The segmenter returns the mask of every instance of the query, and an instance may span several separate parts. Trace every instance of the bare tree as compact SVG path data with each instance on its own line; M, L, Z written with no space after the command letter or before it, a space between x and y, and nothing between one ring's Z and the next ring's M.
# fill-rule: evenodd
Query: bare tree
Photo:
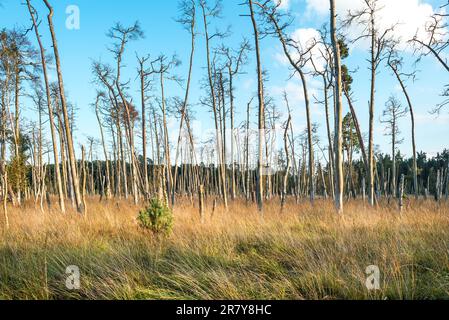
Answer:
M180 145L182 136L182 132L187 113L187 109L189 102L189 97L192 77L194 57L195 53L196 29L196 5L195 0L183 0L180 4L181 17L178 20L191 35L191 48L189 62L189 68L186 87L185 92L184 100L182 105L179 132L175 160L174 181L173 185L175 189L176 188L178 172L178 161L180 149ZM174 207L175 201L175 190L173 190L172 195L172 204ZM192 152L195 150L192 139L190 139Z
M247 51L251 49L248 41L244 40L237 51L232 50L229 48L223 46L221 49L226 58L226 68L228 72L229 86L230 111L231 125L231 171L231 196L233 201L236 197L236 188L235 143L235 106L234 99L235 101L234 90L234 79L241 71L241 66L246 63L247 57Z
M139 200L138 193L138 188L139 182L138 175L139 175L135 150L134 140L133 119L132 113L133 109L130 103L123 92L123 88L125 84L121 83L121 75L123 55L126 47L129 41L135 41L144 37L143 33L138 22L135 22L132 26L126 27L123 26L119 23L115 24L108 32L108 36L115 41L115 42L111 51L113 53L116 60L116 77L114 83L119 96L121 100L121 104L124 108L125 122L125 131L128 141L128 145L130 149L131 171L132 186L134 201L137 204Z
M53 9L48 0L44 0L45 4L50 12L47 17L51 35L56 65L59 89L59 93L60 97L65 129L66 141L68 152L70 166L70 170L72 178L73 187L74 191L77 210L81 213L83 213L84 209L81 197L80 190L79 181L76 166L76 160L73 142L72 133L69 117L65 94L65 90L64 85L62 74L60 59L57 42L52 19L54 13Z
M333 48L334 64L335 92L336 96L335 99L336 103L335 108L335 140L334 138L335 146L334 150L335 152L335 167L336 171L335 182L336 180L335 189L335 202L338 213L342 215L344 210L343 205L344 183L343 167L342 144L342 128L343 120L342 111L343 107L342 102L342 76L341 67L340 46L337 38L335 0L330 0L331 22L331 36Z
M211 58L210 41L216 38L221 38L225 36L225 33L217 31L212 34L209 33L210 21L211 18L219 18L221 11L221 1L217 1L210 6L210 1L204 0L200 0L200 5L202 12L205 35L208 81L210 93L210 97L214 116L214 120L216 135L216 144L218 165L220 169L221 185L223 199L225 208L228 206L227 201L226 172L225 160L221 152L223 144L221 133L219 126L219 116L218 112L216 91L213 78L213 71Z
M46 94L46 101L48 108L49 123L53 146L54 163L55 165L56 181L59 199L59 205L62 212L65 212L64 195L59 164L57 141L54 122L53 109L51 105L51 94L47 71L47 64L45 52L38 29L38 25L37 12L34 8L30 3L30 0L27 0L27 4L28 8L31 18L37 41L39 45L41 56L41 61L44 78Z
M418 56L418 60L429 55L434 56L444 69L449 72L449 65L445 56L445 51L449 46L449 34L447 29L448 25L447 19L449 14L439 11L431 16L425 25L423 30L419 30L409 42L414 43L415 52ZM449 6L449 2L440 7L441 9ZM424 37L423 39L419 31L424 31Z
M175 192L174 188L172 171L170 155L170 147L168 130L167 123L167 112L165 90L165 79L173 80L179 82L180 80L175 76L170 74L173 68L179 66L180 62L175 55L168 61L166 55L160 55L155 61L151 62L151 70L148 74L154 74L159 76L159 80L161 93L161 99L160 103L163 119L162 118L164 137L165 156L166 166L166 180L167 184L166 189L168 199L172 198L170 193Z
M101 117L100 104L100 103L104 103L104 101L106 98L106 94L107 93L99 91L101 92L97 92L97 95L95 105L95 111L100 131L101 141L103 149L104 159L105 157L106 175L105 179L106 183L106 189L105 193L106 195L106 199L109 199L111 195L110 171L109 159L108 158L108 153L105 140L103 125Z
M314 75L320 77L323 82L323 99L321 100L314 96L316 103L323 104L325 111L326 126L328 143L329 167L329 181L333 200L335 197L335 181L334 176L335 168L334 151L332 135L333 131L330 124L330 120L329 99L330 101L329 89L334 91L333 74L333 61L332 48L327 42L327 30L323 30L321 33L321 38L320 43L324 48L324 50L320 50L320 57L324 62L324 67L322 68L315 62L315 58L312 56L310 60L314 70Z
M280 1L274 3L267 1L262 4L257 3L267 21L267 27L264 33L273 35L278 38L282 46L284 54L289 62L295 73L299 75L301 79L306 109L307 131L308 148L309 184L309 192L311 204L315 198L315 182L314 178L315 174L314 165L313 128L311 116L309 92L307 82L305 67L310 63L312 51L317 43L316 39L307 44L305 48L297 41L287 35L286 30L291 23L291 20L283 21L285 15L279 12Z
M390 194L396 198L398 193L397 184L398 178L396 172L397 172L396 167L397 145L401 144L404 140L399 139L400 132L399 125L399 120L407 114L407 109L404 109L399 102L394 96L391 96L386 104L386 108L383 113L383 118L380 122L386 124L386 135L391 136L392 158L392 174L391 187Z
M375 104L376 81L379 65L385 57L385 50L391 41L390 35L394 29L394 26L382 29L378 25L378 12L382 9L379 5L379 0L364 0L364 7L360 10L353 12L349 11L347 19L344 24L345 26L360 25L363 29L359 36L352 40L353 43L365 39L370 40L370 58L371 84L370 91L369 114L369 135L368 158L369 201L371 206L375 205L376 199L374 187L375 185L375 170L374 147L374 126Z
M393 46L389 55L388 61L388 65L393 72L397 80L406 99L410 115L411 125L412 146L413 158L413 176L414 190L416 199L420 198L419 197L418 174L417 162L416 135L415 115L414 110L409 93L408 92L407 87L404 81L404 78L414 78L415 74L414 73L408 74L403 73L401 70L403 63L403 59L399 58L398 53Z
M141 106L141 119L142 141L143 162L142 164L143 170L143 174L145 197L148 198L149 192L148 162L147 157L147 141L146 118L146 103L147 99L146 92L151 84L147 79L148 74L145 69L145 63L149 60L149 56L141 58L137 57L139 66L138 72L140 80Z
M448 19L449 15L445 10L439 10L431 16L425 25L423 30L418 30L412 39L408 41L414 49L414 53L417 57L417 62L428 56L432 56L437 60L444 70L449 71L449 64L447 58L447 49L449 45ZM440 103L433 109L433 113L439 114L443 108L449 104L449 85L445 85L445 89L441 95L447 99ZM448 7L449 3L446 3L439 8L444 9Z
M288 134L289 130L291 127L291 122L292 118L290 112L289 113L288 119L285 126L284 137L284 148L286 160L287 162L284 177L282 190L281 197L281 208L283 209L285 204L287 192L287 187L290 169L291 167L291 160L289 152L288 144L289 144ZM287 109L290 110L288 98L288 97L285 91L284 94L284 99L287 106Z
M253 28L254 34L255 51L257 64L258 90L259 113L258 118L259 139L258 140L258 156L257 175L256 194L259 211L263 212L263 148L265 132L265 108L264 93L263 74L261 58L260 54L259 31L256 19L255 14L254 8L252 0L248 0L248 4L250 12L250 16Z

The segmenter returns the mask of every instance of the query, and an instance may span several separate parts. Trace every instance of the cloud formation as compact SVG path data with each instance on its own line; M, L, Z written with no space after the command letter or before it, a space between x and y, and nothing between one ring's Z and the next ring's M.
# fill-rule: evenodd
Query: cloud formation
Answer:
M276 4L280 4L278 9L287 10L290 8L290 0L271 0Z
M430 20L430 16L441 9L434 9L431 4L421 0L378 0L378 5L379 11L377 20L380 29L384 30L396 24L395 35L400 39L403 46L407 41L413 38L416 33L422 39L426 38L425 27ZM339 19L345 19L349 10L353 12L362 9L366 7L364 0L336 0L337 12ZM309 15L317 15L323 17L329 14L329 0L307 0L307 11ZM357 27L349 31L357 35Z
M324 45L320 43L321 36L317 29L311 28L298 28L290 34L291 39L294 40L303 51L307 51L312 48L308 54L307 58L311 56L313 59L313 64L309 61L305 66L305 71L314 71L314 66L320 71L324 70L325 66L325 60L323 56L326 52L326 49ZM275 59L283 65L286 66L290 65L290 64L283 51L279 46L279 52L275 55ZM295 61L299 59L299 53L294 50L290 50L290 54Z

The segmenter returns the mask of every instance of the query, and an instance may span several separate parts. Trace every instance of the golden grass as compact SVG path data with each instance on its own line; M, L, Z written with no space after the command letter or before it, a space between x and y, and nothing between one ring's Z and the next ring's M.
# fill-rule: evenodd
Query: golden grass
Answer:
M395 205L381 204L376 211L357 201L347 204L344 217L337 217L330 202L319 201L313 206L305 202L300 204L288 203L283 213L280 212L278 199L266 204L263 220L254 206L246 206L243 201L232 204L227 212L218 208L212 217L210 205L207 209L208 216L202 225L199 221L198 211L187 201L181 201L174 211L175 227L169 239L156 239L139 229L136 218L140 208L124 201L100 202L96 199L89 199L87 217L82 217L73 212L63 215L55 211L43 214L31 204L26 204L23 209L9 208L10 230L0 233L0 298L7 299L432 299L449 297L449 203L410 202L401 217ZM70 265L77 265L81 271L81 288L72 292L65 287L65 268ZM377 265L381 271L381 290L369 292L365 285L366 278L365 269L371 265Z

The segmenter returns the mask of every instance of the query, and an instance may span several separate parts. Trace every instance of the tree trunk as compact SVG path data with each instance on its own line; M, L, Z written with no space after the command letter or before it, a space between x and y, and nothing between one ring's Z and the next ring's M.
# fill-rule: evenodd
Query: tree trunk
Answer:
M72 181L75 195L75 199L78 212L84 213L84 210L80 193L79 182L78 175L76 169L76 161L74 148L69 119L66 102L65 93L65 89L63 81L60 60L58 48L52 20L53 16L53 9L49 4L48 0L44 0L45 3L49 11L48 17L48 21L52 40L57 72L62 111L63 113L67 146L69 155L70 166L72 177Z
M340 49L337 37L336 24L336 15L335 0L330 0L331 20L331 33L334 56L334 69L336 98L335 119L335 136L334 140L335 146L335 183L335 204L339 214L343 214L344 210L343 198L344 190L344 177L343 170L342 147L343 140L342 125L343 120L342 113L343 106L342 103L342 77L341 66Z
M253 0L248 0L249 7L250 11L250 15L254 31L255 51L257 63L258 89L259 114L258 117L258 127L259 131L258 136L258 152L256 193L257 201L258 208L260 212L263 212L263 149L265 129L264 125L265 119L264 91L262 68L260 53L259 42L259 33L255 16L253 8Z
M35 15L36 11L32 7L29 0L27 0L27 5L31 16L36 37L39 45L41 58L42 68L43 72L46 92L49 117L49 122L53 146L54 162L56 177L56 181L59 199L59 204L61 212L64 213L65 211L64 195L63 191L60 171L59 164L57 141L54 122L53 111L51 104L51 96L49 82L47 74L47 68L46 61L45 50L42 44L40 35L38 29L38 25L36 21ZM49 17L50 22L52 17Z
M289 173L291 165L290 157L288 147L288 131L290 127L291 120L291 116L289 116L285 129L284 136L284 147L287 164L285 171L285 175L284 176L282 193L281 198L281 208L283 209L285 205L287 190L288 181Z
M376 64L377 62L375 56L376 37L374 16L375 15L371 14L370 29L371 27L371 85L370 92L369 115L369 136L368 167L369 201L370 205L373 206L375 205L375 192L374 187L375 181L374 148L374 123L375 101L375 95L376 73Z
M417 170L417 153L416 149L415 128L415 121L414 110L409 94L396 66L391 63L389 63L390 68L392 69L400 85L406 99L409 108L411 119L412 146L413 158L413 178L415 197L418 201L419 197L419 191Z
M97 99L95 106L96 106L96 115L100 130L101 140L105 159L106 173L106 188L105 192L106 196L106 199L109 199L111 195L110 171L109 166L108 154L105 141L103 129L103 126L101 122L99 111L99 105L98 96Z
M218 165L219 167L221 178L224 182L225 178L225 172L224 159L222 159L222 154L221 150L222 146L222 139L219 128L218 121L217 106L215 90L213 81L212 76L212 72L210 54L210 39L208 31L208 24L205 3L200 2L202 9L203 15L203 19L205 31L206 49L206 53L208 74L208 78L211 96L212 102L212 106L214 115L215 127L217 138L216 144ZM222 187L222 191L224 203L225 208L227 208L227 198L226 191L224 183L220 186Z
M181 116L179 130L177 146L176 154L175 159L174 182L173 184L176 188L176 184L178 172L178 163L179 151L182 135L182 130L184 121L186 117L187 110L189 98L192 74L194 58L195 50L195 36L196 38L195 29L196 22L195 17L195 10L194 8L192 18L190 31L191 35L191 49L189 63L189 67L188 76L185 94L183 105L181 112ZM171 202L172 200L172 206L176 205L175 204L175 190L173 190ZM191 141L191 147L194 152L195 145L193 145L193 141Z

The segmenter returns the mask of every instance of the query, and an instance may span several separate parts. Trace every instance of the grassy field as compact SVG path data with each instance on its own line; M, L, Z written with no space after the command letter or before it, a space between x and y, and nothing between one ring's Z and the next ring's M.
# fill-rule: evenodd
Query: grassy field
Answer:
M433 202L408 203L403 215L399 215L396 205L382 204L375 212L359 201L347 204L345 217L336 217L331 202L319 201L313 207L306 202L298 205L289 202L283 214L279 209L279 200L266 205L265 216L262 220L254 207L238 202L232 204L227 212L217 209L212 217L210 205L207 209L207 219L202 225L199 221L198 212L188 201L174 209L175 223L172 235L166 239L157 239L139 229L136 218L140 208L125 202L100 203L96 198L88 201L88 216L83 218L73 212L63 215L53 211L43 214L30 203L21 209L9 208L10 229L5 231L1 219L0 250L0 299L432 299L449 297L449 205L446 201L438 205ZM381 272L380 291L367 291L365 269L371 265L377 265ZM81 273L81 288L73 291L66 289L66 266L77 265Z

